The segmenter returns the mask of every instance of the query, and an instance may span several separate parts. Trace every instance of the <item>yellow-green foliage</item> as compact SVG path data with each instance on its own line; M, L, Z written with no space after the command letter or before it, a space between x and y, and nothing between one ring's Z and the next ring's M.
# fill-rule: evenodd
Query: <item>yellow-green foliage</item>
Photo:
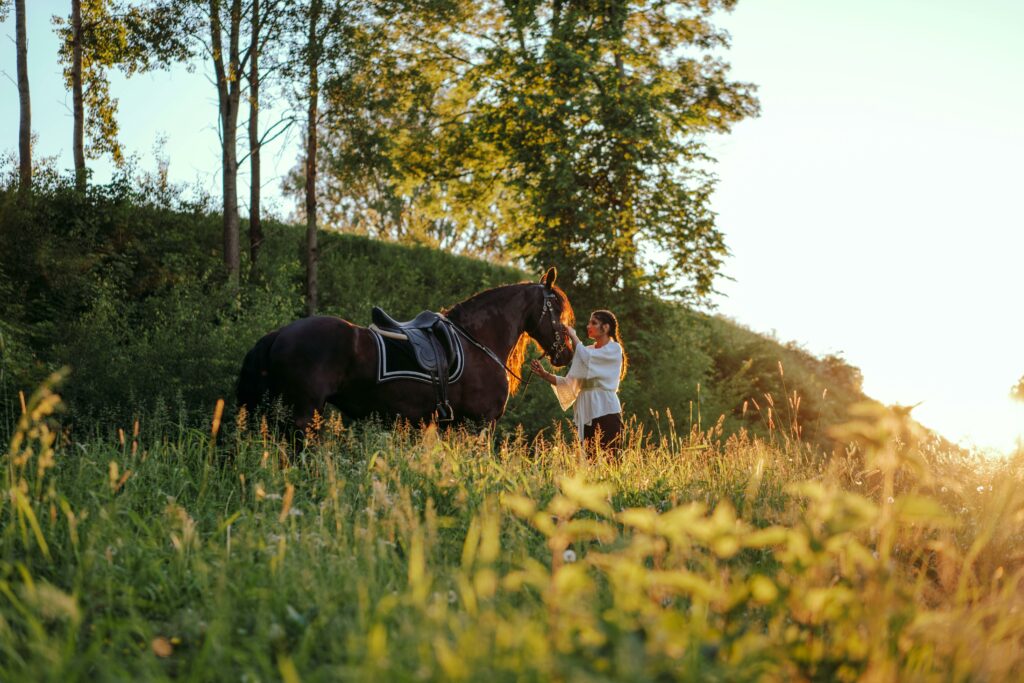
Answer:
M61 440L50 416L59 399L46 388L28 401L4 460L4 497L0 505L0 680L164 678L283 680L1020 680L1024 674L1021 549L1024 496L1015 466L981 468L931 452L905 413L866 405L835 433L849 448L831 461L816 460L795 446L783 448L740 434L723 441L714 430L656 436L634 431L619 459L587 458L559 434L533 444L512 437L498 444L483 435L372 425L349 428L336 417L319 421L300 454L275 440L265 421L241 414L235 424L221 426L219 409L209 430L150 436L136 424L122 430L114 442Z

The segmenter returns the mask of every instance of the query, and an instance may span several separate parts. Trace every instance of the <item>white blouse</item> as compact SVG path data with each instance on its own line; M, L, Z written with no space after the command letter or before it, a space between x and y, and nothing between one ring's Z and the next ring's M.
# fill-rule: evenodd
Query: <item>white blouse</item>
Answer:
M575 403L574 420L580 440L583 440L584 428L596 418L609 414L622 412L617 394L622 366L622 347L612 339L601 348L577 344L570 369L566 376L557 376L553 389L564 411Z

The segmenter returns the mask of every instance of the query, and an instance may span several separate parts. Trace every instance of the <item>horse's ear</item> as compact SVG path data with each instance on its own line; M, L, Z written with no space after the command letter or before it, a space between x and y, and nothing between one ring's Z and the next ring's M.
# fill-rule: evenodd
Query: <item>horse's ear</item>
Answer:
M554 267L550 267L542 278L542 282L549 291L553 286L555 282L557 275L557 269Z

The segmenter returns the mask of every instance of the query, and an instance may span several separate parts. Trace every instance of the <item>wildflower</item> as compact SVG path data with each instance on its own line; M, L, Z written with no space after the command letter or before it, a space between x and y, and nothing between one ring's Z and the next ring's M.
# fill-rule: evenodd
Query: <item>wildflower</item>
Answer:
M573 563L577 560L577 556L575 552L571 548L565 550L563 554L563 560L567 563Z
M156 637L151 642L151 648L155 655L162 658L170 657L174 651L170 641L163 637Z
M457 593L453 590L449 590L448 595L448 603L453 606L457 601Z
M985 488L983 485L979 485L978 487L977 485L976 491L980 493L984 492Z
M887 503L892 504L894 503L894 498L891 496L887 498Z

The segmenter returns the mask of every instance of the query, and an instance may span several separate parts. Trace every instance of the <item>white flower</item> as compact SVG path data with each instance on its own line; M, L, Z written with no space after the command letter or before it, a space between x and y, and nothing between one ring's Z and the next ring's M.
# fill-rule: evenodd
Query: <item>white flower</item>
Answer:
M893 504L894 503L894 499L891 495L890 497L888 497L887 501L889 504Z
M983 492L985 488L983 485L979 485L976 489L979 493Z
M448 602L453 605L457 602L458 598L456 592L453 590L449 590L448 595Z
M577 560L577 556L575 552L571 549L566 549L563 554L563 560L567 563L573 563Z

